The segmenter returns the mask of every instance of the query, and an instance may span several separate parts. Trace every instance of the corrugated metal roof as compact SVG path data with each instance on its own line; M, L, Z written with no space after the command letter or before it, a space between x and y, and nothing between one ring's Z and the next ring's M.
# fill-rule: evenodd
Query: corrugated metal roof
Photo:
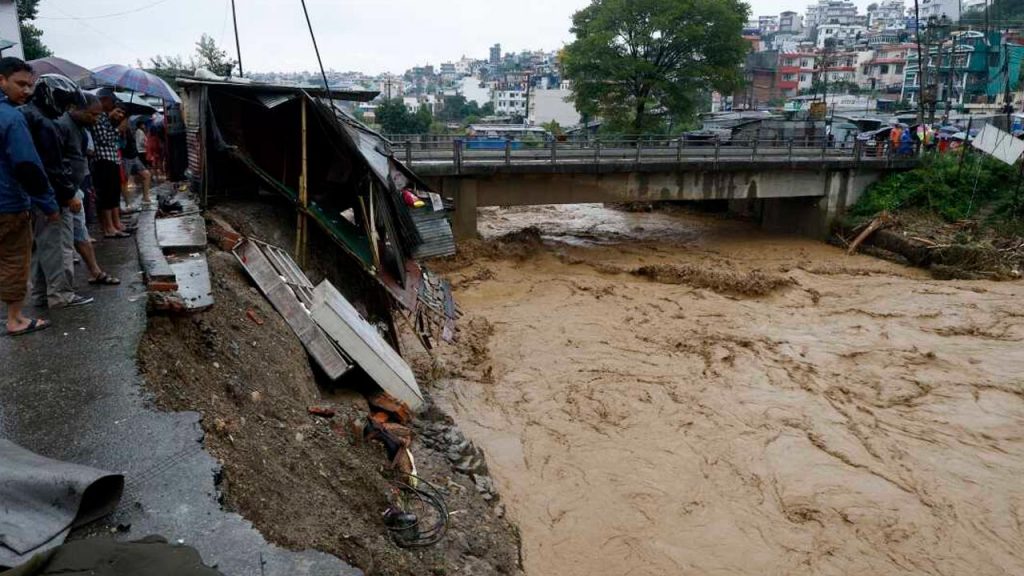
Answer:
M259 93L254 96L267 108L272 109L296 98L297 94L279 93Z
M417 247L413 254L413 258L424 259L451 256L456 253L456 249L454 237L446 211L433 211L429 204L425 207L417 209L410 209L410 212L422 239L422 244Z
M288 94L296 95L306 93L314 97L325 97L329 95L332 99L337 100L359 102L370 102L381 93L378 91L336 90L327 91L318 87L291 86L251 82L200 79L196 78L177 78L177 83L186 89L193 86L209 86L240 93Z

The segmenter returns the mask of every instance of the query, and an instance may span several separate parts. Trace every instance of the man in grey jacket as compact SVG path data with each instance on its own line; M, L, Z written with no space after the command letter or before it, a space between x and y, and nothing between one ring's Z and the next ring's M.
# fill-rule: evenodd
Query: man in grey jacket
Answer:
M90 174L87 147L88 134L86 129L94 125L102 111L101 103L95 95L86 93L84 105L73 105L55 122L62 137L64 159L70 164L72 181L77 187L76 198L84 200L86 184ZM119 285L120 281L102 270L97 261L91 239L86 226L85 211L82 210L73 215L73 233L75 250L80 254L89 271L89 285ZM74 277L73 251L66 251L65 256L65 267L72 281Z

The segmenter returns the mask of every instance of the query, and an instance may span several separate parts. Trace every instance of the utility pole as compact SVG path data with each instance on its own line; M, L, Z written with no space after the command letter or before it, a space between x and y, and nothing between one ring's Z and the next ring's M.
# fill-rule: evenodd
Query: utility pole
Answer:
M240 47L240 42L238 30L237 17L235 6L235 0L231 0L232 13L236 45L236 51L238 60L239 74L240 77L244 77L244 72L242 63L242 59Z
M529 126L529 106L530 102L531 80L532 74L527 72L526 77L526 87L525 102L524 121L523 119L524 126Z
M918 91L918 107L917 116L918 124L924 123L924 102L926 86L926 63L923 56L921 38L921 24L919 10L919 0L914 0L915 33L917 54L918 54L918 71L917 75Z
M1012 114L1014 110L1012 103L1012 95L1010 89L1009 59L1008 43L1004 35L1003 44L1003 68L1002 72L1005 78L1004 97L1004 111L1006 115L1006 132L1012 132ZM1008 29L1004 34L1008 34Z

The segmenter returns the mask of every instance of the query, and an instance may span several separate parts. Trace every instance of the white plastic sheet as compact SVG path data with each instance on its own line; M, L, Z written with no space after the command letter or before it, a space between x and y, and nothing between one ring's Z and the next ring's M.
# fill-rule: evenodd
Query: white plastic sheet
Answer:
M1012 165L1024 154L1024 141L1015 138L1010 134L991 125L985 125L973 140L973 146L978 149L1007 164Z

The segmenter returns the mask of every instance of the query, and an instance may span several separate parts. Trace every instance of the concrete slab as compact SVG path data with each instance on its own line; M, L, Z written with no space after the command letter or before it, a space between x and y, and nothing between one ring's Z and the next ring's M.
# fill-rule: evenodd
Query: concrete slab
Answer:
M160 248L165 252L194 252L205 248L207 241L207 234L203 217L197 213L183 216L156 219L156 237Z
M114 537L128 541L156 533L199 549L204 561L228 575L357 575L362 573L336 558L316 551L291 552L270 544L245 519L220 508L215 480L219 465L201 446L203 436L197 413L166 413L153 410L136 365L135 353L146 324L146 296L134 241L105 241L96 246L102 267L124 281L122 286L82 291L97 298L92 306L44 314L54 321L52 329L18 339L0 337L0 435L42 455L125 474L126 490L118 510L105 521L107 526L131 526ZM78 285L85 286L84 278L79 278Z
M206 256L202 254L194 254L183 257L173 257L170 262L170 267L174 272L177 282L179 295L185 303L186 310L190 312L198 312L210 308L214 304L210 274Z

